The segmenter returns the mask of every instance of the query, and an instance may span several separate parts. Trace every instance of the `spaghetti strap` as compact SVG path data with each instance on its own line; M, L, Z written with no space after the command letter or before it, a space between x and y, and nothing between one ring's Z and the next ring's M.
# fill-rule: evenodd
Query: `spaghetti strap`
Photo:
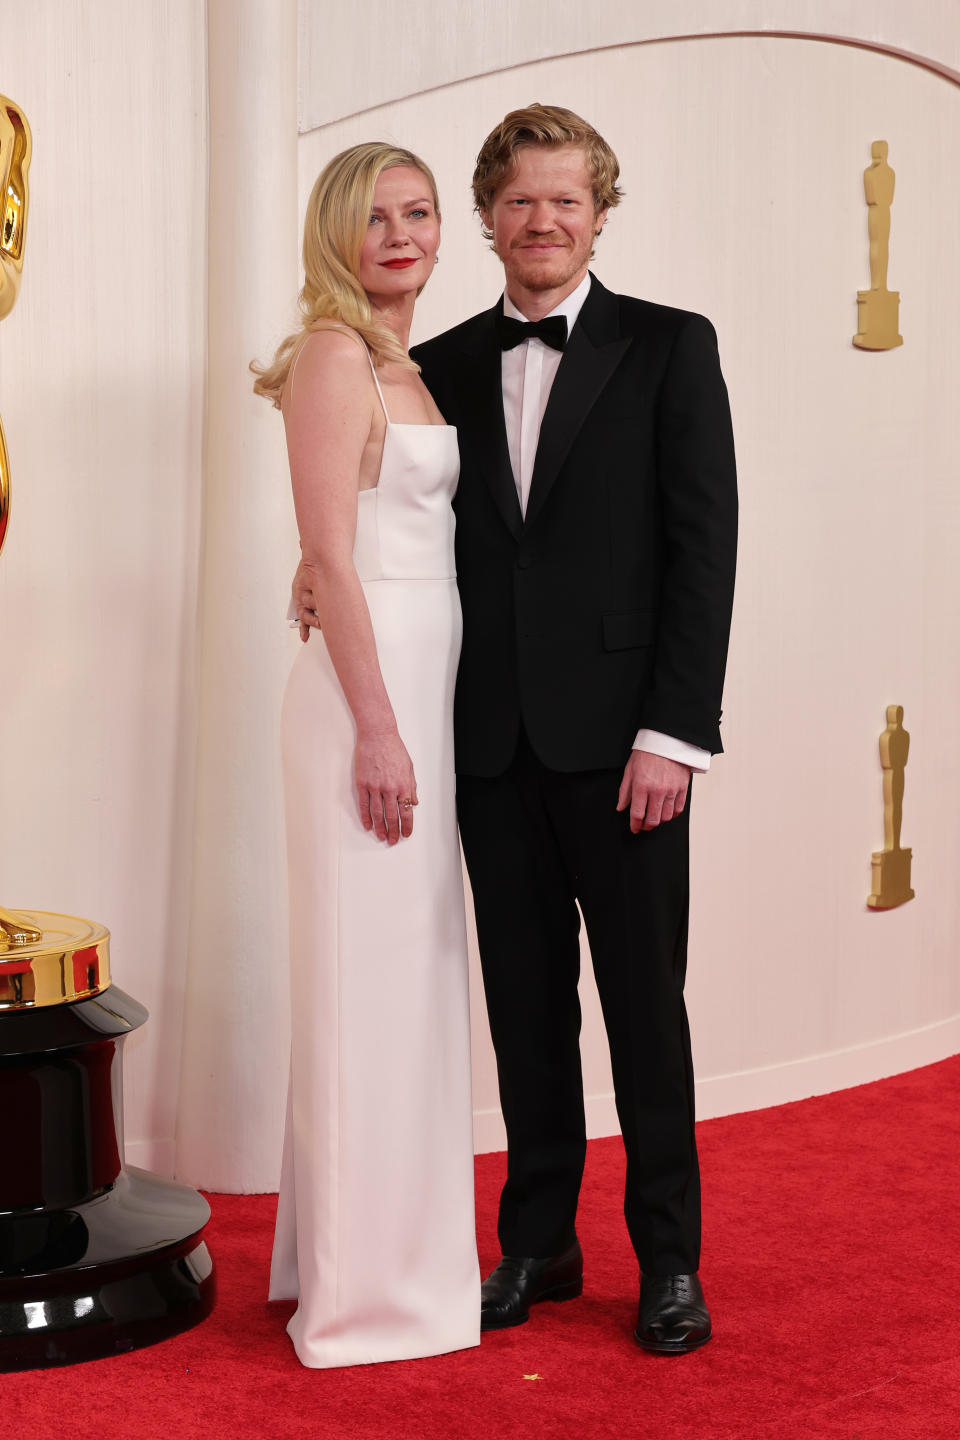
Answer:
M295 372L297 364L305 346L305 340L308 336L304 340L299 343L290 366L288 374L289 389L288 394L288 402L292 401L294 388Z
M367 352L375 385L379 396L385 419L387 426L391 424L379 380L376 373L376 369L371 352L367 348Z

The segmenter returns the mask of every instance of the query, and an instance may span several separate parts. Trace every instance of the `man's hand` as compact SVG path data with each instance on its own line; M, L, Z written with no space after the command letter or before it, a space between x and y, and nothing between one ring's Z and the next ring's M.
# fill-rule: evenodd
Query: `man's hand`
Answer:
M686 801L691 771L690 767L650 752L639 750L632 750L626 765L619 792L617 811L630 810L630 828L633 833L651 830L672 819L683 811Z
M291 589L298 622L301 641L306 642L309 638L310 627L321 629L312 586L312 578L309 565L302 559L294 576Z

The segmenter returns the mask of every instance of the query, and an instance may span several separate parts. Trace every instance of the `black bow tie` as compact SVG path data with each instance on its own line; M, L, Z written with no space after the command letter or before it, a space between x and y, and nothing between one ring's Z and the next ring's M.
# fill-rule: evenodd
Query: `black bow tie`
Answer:
M505 350L509 350L531 338L538 338L545 344L559 351L563 351L567 338L567 319L563 315L547 317L537 322L525 322L500 314L497 318L497 330L501 348Z

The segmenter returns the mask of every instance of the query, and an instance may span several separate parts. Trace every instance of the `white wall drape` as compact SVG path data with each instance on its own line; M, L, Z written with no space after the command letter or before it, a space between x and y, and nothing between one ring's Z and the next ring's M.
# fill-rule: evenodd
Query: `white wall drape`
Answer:
M289 663L282 619L296 544L280 418L251 388L248 359L266 354L290 324L297 281L296 161L296 0L208 0L210 138L207 414L200 621L199 711L192 899L183 1058L177 1131L177 1169L212 1188L267 1189L279 1173L280 1133L277 1108L288 1046L285 875L279 764L279 700Z
M960 91L950 80L876 50L755 35L670 40L707 31L805 31L906 53L960 75L960 26L953 5L872 5L868 32L858 4L710 0L569 7L503 3L456 11L431 0L413 18L374 0L335 10L317 0L148 0L134 8L109 0L74 11L43 0L3 17L0 87L25 107L35 134L32 204L22 298L0 331L0 396L13 468L16 505L0 569L0 903L86 913L111 926L116 980L150 1007L152 1019L127 1047L127 1130L130 1158L224 1190L275 1185L286 1074L285 908L277 733L280 692L297 641L281 620L296 546L279 417L251 394L248 359L269 353L294 316L298 215L316 171L338 147L379 134L421 150L437 171L445 211L442 261L418 308L417 333L426 336L493 300L500 275L469 210L468 179L480 139L505 109L537 97L588 114L619 150L628 197L602 238L596 269L611 287L702 310L716 322L734 407L744 502L743 549L724 723L728 753L696 788L690 998L702 1114L769 1103L935 1059L960 1045L958 827L944 798L957 787L960 621L954 574L960 524L956 490L960 202L950 184ZM904 703L912 736L903 841L914 846L917 901L886 917L865 913L870 851L882 840L876 739L888 701ZM860 175L881 135L897 173L889 283L902 291L903 349L877 357L852 351L856 289L866 284L866 226ZM592 1130L615 1127L599 1009L587 979L583 1052ZM478 1145L500 1143L492 1059L475 984L475 1089Z

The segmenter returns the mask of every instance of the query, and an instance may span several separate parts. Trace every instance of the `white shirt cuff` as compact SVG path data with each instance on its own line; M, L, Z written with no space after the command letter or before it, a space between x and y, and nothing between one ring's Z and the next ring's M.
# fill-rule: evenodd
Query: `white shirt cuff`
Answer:
M710 768L711 755L709 751L651 729L640 729L631 748L656 754L688 766L694 773L706 773Z

